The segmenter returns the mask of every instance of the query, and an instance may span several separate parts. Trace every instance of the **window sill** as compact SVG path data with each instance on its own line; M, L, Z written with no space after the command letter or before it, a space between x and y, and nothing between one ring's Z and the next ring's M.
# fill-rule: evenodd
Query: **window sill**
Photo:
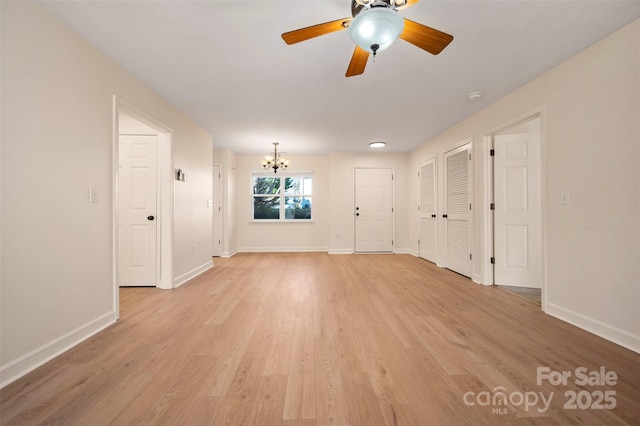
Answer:
M281 223L285 224L298 223L315 223L315 220L311 219L288 219L284 220L274 219L254 219L249 221L249 223Z

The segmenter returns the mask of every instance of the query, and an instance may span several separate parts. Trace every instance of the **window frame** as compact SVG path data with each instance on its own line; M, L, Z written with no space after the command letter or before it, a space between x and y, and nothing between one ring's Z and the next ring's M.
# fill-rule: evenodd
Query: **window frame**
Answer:
M268 171L252 171L250 174L250 203L251 207L250 218L250 222L263 223L305 223L314 222L313 193L313 179L314 181L313 171L280 171L276 174ZM279 198L279 219L255 219L255 210L254 196L269 197L275 197ZM310 204L310 218L286 218L286 212L285 203L286 199L291 197L302 198L308 198L312 200ZM280 179L280 185L277 194L253 194L254 179L259 177L268 178L276 178ZM312 188L311 193L289 194L285 194L285 178L311 178Z

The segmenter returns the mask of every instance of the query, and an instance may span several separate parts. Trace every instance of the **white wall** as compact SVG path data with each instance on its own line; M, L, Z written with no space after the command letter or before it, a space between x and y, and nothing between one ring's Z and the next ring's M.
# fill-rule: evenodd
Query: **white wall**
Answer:
M113 94L117 95L173 130L173 165L187 171L188 181L175 186L174 221L174 277L177 282L210 264L211 210L205 202L211 198L211 137L176 109L34 2L0 2L2 17L2 76L1 227L2 237L0 299L0 384L6 383L113 322L115 318L112 233L113 207ZM100 203L88 204L88 186L98 187Z
M472 138L474 146L474 219L474 277L482 277L484 269L490 267L480 231L487 221L486 174L487 157L484 137L510 121L536 111L542 111L543 131L542 153L544 194L543 203L543 230L546 312L640 352L640 161L640 19L632 23L421 146L411 154L412 167L468 138ZM561 192L570 193L571 205L560 205ZM410 234L417 235L417 215L412 215ZM416 182L412 180L411 204L416 205Z

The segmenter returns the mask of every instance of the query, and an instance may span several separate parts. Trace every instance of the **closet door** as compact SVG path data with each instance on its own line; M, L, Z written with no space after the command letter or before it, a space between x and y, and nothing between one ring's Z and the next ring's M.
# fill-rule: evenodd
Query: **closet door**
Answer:
M445 236L445 267L470 278L472 272L471 253L471 213L470 180L471 176L470 169L470 153L471 143L462 146L445 153L444 159L445 163L445 208L443 213Z
M419 253L420 257L435 263L437 255L436 249L437 245L437 227L436 166L435 158L425 161L419 165L419 221L420 222Z

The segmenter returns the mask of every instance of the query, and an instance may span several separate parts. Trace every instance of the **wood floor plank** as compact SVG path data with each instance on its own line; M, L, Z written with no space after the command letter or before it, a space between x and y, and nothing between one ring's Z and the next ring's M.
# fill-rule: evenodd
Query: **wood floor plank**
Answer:
M333 339L315 339L314 346L316 352L315 359L315 372L316 382L315 386L316 402L316 419L318 425L324 425L347 424L348 413L344 396L344 386L338 363L338 355Z
M313 327L313 313L303 304L298 309L293 339L284 409L282 418L286 420L297 419L316 419L315 405L316 401L315 390L315 371Z
M264 368L263 375L286 375L289 369L297 309L299 289L295 285L295 283L289 283L289 287L287 287L287 297L282 300L277 322L274 336Z
M215 267L172 291L149 288L121 288L119 322L0 390L0 425L208 425L245 424L301 426L336 425L519 425L640 425L640 355L545 314L535 304L497 288L478 285L461 276L409 255L363 255L333 256L326 253L255 253L214 260ZM598 392L614 392L615 409L567 408L567 395L581 393L583 399L596 397ZM614 370L619 378L614 385L576 385L575 370L581 366L589 371ZM566 384L536 383L538 366L573 374ZM527 407L517 399L527 391L553 397L546 407L540 400ZM503 403L495 394L501 390L514 398Z
M254 412L252 417L255 421L256 425L266 426L279 425L282 421L286 390L287 386L287 376L262 376L254 407Z

